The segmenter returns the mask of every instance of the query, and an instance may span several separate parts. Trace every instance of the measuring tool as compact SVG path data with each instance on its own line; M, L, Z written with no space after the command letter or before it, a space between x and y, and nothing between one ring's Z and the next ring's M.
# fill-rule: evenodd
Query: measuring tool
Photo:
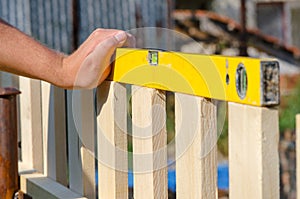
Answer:
M261 59L242 57L232 57L213 55L204 55L154 50L136 49L118 48L116 52L116 57L112 73L109 79L117 82L142 86L169 91L182 93L209 98L257 106L271 106L278 105L280 96L279 89L279 63L273 59Z

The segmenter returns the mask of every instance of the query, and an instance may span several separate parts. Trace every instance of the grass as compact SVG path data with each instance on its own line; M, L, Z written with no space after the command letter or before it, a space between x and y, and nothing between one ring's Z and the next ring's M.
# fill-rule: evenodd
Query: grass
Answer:
M279 124L280 132L284 132L284 130L289 129L295 129L295 116L300 113L300 81L298 81L297 85L293 92L290 95L281 97L281 104L279 108Z

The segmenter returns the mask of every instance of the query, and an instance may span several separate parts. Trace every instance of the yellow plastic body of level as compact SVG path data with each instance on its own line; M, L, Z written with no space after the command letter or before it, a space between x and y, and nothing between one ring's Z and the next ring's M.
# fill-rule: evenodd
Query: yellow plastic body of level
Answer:
M262 60L253 58L239 57L231 57L212 55L204 55L162 51L156 50L132 49L119 48L116 52L116 58L110 80L123 83L136 85L176 92L184 93L197 96L257 106L270 106L279 104L279 63L275 60Z

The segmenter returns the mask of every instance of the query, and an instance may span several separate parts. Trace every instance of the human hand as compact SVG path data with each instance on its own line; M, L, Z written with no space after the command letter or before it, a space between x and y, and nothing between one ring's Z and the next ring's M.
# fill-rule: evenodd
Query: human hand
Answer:
M111 58L115 51L117 47L127 46L132 47L134 44L134 38L129 34L125 32L120 30L104 29L96 29L78 49L72 54L63 58L62 64L64 84L63 87L70 89L88 88L89 89L94 88L100 84L106 79L110 72L111 68Z

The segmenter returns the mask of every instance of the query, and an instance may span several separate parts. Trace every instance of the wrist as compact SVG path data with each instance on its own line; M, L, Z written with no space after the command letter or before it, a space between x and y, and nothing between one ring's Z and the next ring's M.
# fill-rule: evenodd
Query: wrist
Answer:
M60 64L58 75L58 80L59 80L58 84L59 84L58 86L63 88L66 89L72 89L74 86L74 79L72 79L73 75L71 73L73 72L70 69L69 56L65 55L66 54L61 54L60 59Z
M54 75L53 73L52 82L50 79L50 82L56 86L66 89L68 89L72 88L72 84L73 84L68 71L68 56L62 53L57 52L56 55L56 63L53 63L56 69Z

